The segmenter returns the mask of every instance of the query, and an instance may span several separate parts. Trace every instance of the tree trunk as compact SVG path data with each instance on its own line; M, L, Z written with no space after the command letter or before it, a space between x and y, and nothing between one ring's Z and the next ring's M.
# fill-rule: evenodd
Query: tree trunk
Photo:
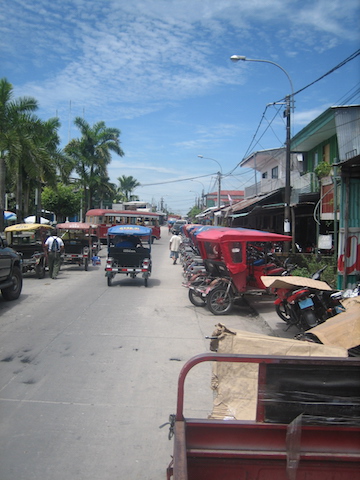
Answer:
M0 232L4 232L4 219L5 199L5 179L6 169L5 160L1 154L0 157Z
M20 171L18 171L17 185L16 190L16 208L17 222L20 223L24 220L23 198L23 189L22 176Z

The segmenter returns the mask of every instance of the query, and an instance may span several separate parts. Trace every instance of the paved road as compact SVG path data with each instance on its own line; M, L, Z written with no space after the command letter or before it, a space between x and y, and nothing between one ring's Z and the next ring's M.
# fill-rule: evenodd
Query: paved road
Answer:
M204 337L211 334L217 321L221 321L229 327L261 333L273 333L264 319L245 307L237 307L232 315L217 318L205 309L192 306L187 297L187 290L181 287L181 266L172 264L169 258L167 229L163 228L162 239L153 245L153 272L146 289L141 278L130 279L117 275L113 287L107 287L104 272L105 249L101 250L102 266L89 268L88 273L76 266L63 266L57 281L25 277L23 292L19 300L8 303L0 299L0 480L66 480L157 480L163 478L172 453L172 443L167 438L168 428L159 428L175 410L178 373L185 361L196 354L209 351L209 341ZM211 410L210 366L200 365L186 383L186 416L206 416Z

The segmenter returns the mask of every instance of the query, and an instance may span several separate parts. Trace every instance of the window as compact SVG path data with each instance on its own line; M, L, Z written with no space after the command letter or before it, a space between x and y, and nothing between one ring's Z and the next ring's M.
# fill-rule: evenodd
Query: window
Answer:
M263 172L262 174L262 178L265 179L268 177L268 172Z
M278 177L278 166L277 166L273 168L272 167L271 175L272 179L277 179Z
M229 246L231 254L232 261L235 263L241 263L242 261L242 247L240 242L231 242Z
M215 259L219 260L220 259L219 254L220 249L218 244L209 242L204 242L204 246L206 253L208 259Z
M315 152L314 159L314 169L319 163L318 152Z

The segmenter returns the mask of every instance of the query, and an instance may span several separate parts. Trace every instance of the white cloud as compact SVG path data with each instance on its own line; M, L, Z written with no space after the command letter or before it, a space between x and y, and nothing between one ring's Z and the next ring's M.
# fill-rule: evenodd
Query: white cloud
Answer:
M27 52L35 53L35 69L46 69L47 63L57 62L57 68L40 82L36 81L25 84L21 90L38 97L42 105L51 108L61 99L65 101L74 100L86 104L89 111L103 105L121 104L127 115L142 115L146 104L146 111L159 109L159 102L171 102L211 91L220 81L222 85L240 82L240 71L211 63L212 52L207 41L210 37L220 46L222 42L221 34L228 28L238 29L236 36L248 35L253 26L254 36L261 28L266 39L266 29L280 26L278 34L288 49L288 56L296 56L301 45L298 41L296 52L293 41L300 35L304 45L315 46L319 51L333 46L341 37L353 34L349 24L355 21L352 17L357 5L353 0L311 1L271 0L206 2L199 0L136 0L129 2L114 0L106 2L76 0L51 3L47 0L38 0L35 4L25 0L7 2L2 29L5 49L10 49L14 60L26 61ZM319 32L323 32L323 37L319 37Z

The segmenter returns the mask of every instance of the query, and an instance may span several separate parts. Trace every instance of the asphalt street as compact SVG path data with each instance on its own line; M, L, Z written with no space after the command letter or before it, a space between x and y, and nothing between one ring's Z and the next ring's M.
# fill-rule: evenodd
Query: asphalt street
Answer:
M147 289L142 278L131 279L117 274L113 286L108 288L104 272L106 249L101 250L102 265L89 267L89 272L78 266L63 266L56 281L47 278L37 279L31 275L25 275L22 295L18 301L6 302L0 297L0 480L116 480L157 480L166 477L166 468L171 459L173 444L168 439L168 427L159 428L176 409L177 379L182 366L192 356L209 351L209 337L218 321L230 328L280 336L294 336L296 332L284 332L284 324L276 316L272 298L254 297L249 299L251 306L237 306L230 315L214 317L206 308L195 307L189 302L187 289L180 286L183 280L181 265L172 265L169 255L167 228L162 228L162 239L154 243L152 250L153 270ZM185 416L206 416L211 412L212 394L210 387L211 365L196 366L185 384Z

